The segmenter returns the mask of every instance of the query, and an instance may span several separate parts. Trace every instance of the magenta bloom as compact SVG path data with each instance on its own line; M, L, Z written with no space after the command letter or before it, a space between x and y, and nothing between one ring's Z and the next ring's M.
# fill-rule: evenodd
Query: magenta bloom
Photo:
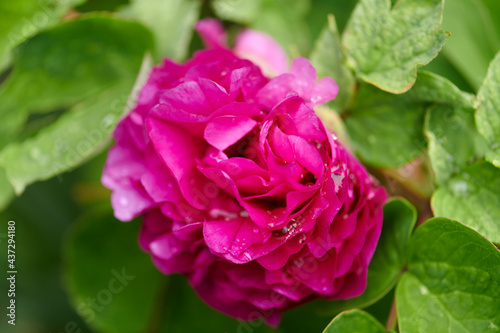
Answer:
M377 187L367 172L325 127L313 110L314 105L334 99L339 89L329 76L317 81L316 72L307 59L295 58L288 74L286 57L277 44L265 35L252 31L241 33L233 52L225 47L225 33L216 21L204 20L197 27L209 49L198 52L182 66L165 58L163 64L154 68L140 94L137 105L119 124L114 134L116 143L109 152L102 179L103 184L112 190L112 204L117 218L126 222L142 214L143 224L139 240L142 248L150 254L157 267L166 274L179 273L186 275L195 290L212 307L242 320L263 319L276 326L283 311L316 298L345 299L360 295L366 287L367 268L375 250L382 226L382 206L386 198L385 189ZM260 67L241 56L250 58L265 68L265 73L282 74L270 79L263 75Z

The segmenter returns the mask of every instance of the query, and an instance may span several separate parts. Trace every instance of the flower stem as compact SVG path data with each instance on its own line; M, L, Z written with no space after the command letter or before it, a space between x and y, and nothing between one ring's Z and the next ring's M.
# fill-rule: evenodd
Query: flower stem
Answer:
M396 304L396 300L395 295L394 297L389 315L386 325L386 330L388 331L392 329L393 330L395 330L397 325L397 317Z

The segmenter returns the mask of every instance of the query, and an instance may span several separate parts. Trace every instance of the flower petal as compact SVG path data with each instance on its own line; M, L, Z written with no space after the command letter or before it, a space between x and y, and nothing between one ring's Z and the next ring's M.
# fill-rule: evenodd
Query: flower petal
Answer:
M271 77L284 73L288 67L288 58L282 47L272 38L268 35L254 30L245 30L238 35L234 49L235 53L242 58L250 60L260 66L266 76Z

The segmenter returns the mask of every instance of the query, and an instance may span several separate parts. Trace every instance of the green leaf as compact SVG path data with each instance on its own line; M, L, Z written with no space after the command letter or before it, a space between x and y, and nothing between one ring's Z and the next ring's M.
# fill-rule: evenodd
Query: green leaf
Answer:
M400 93L407 91L413 86L417 76L417 65L425 65L435 57L442 47L449 34L439 29L443 4L443 0L398 0L391 9L391 0L361 0L356 7L343 35L343 42L347 53L348 63L354 70L358 78L389 92Z
M260 9L262 5L262 0L246 1L248 0L213 0L211 3L213 9L219 18L236 22L243 24L251 24L257 17Z
M15 195L14 190L8 179L4 168L0 167L0 211L3 211L14 197Z
M356 103L350 113L346 113L345 123L351 139L353 148L362 160L371 165L382 167L396 167L406 164L423 152L427 143L424 136L424 119L427 108L433 104L451 104L468 106L472 105L473 96L462 92L447 80L435 74L428 72L421 71L415 84L408 92L398 95L387 93L367 84L360 85Z
M83 0L67 0L63 1L57 0L17 0L12 2L8 1L0 1L0 60L4 58L8 52L25 40L36 34L39 31L48 28L59 20L66 12L70 8L85 1Z
M500 53L498 53L491 63L486 77L478 93L479 106L477 107L476 118L477 127L482 136L484 137L490 146L490 150L487 154L487 159L500 169L500 93L499 89L500 75Z
M120 84L132 86L145 52L152 47L151 35L141 24L95 15L64 23L40 34L29 40L18 48L13 71L10 77L0 89L0 116L3 120L0 124L0 147L11 141L18 132L25 121L29 112L45 112L60 108L67 108L96 95L114 85ZM25 98L29 87L29 98Z
M109 211L98 211L85 216L76 224L66 244L66 280L71 297L76 310L90 326L99 331L110 333L115 332L146 332L153 315L156 310L155 302L160 301L164 296L158 293L166 283L166 279L161 275L153 265L148 255L141 251L137 242L138 221L127 223L118 222Z
M0 165L4 167L8 178L18 195L22 193L26 186L38 180L44 180L73 168L86 160L105 147L110 138L110 134L121 117L126 104L128 93L128 85L118 85L114 88L102 92L97 97L79 105L61 117L54 124L41 130L35 137L28 139L21 143L14 143L5 147L0 154Z
M474 115L475 111L473 105L475 100L474 96L461 91L449 81L434 74L433 76L435 91L446 93L446 95L429 108L425 120L425 133L429 142L429 156L436 178L436 184L443 184L450 176L459 172L469 164L483 156L487 147L485 142L476 129Z
M432 166L434 170L437 184L442 184L452 175L458 173L468 165L484 155L487 148L485 141L479 134L475 126L474 115L474 109L472 107L461 107L448 104L437 104L429 109L426 119L425 126L425 131L430 144L428 150Z
M326 328L322 333L343 333L347 332L352 333L384 333L385 331L384 327L373 317L369 314L365 312L360 310L355 309L353 310L347 311L340 314L332 320L332 321Z
M434 193L431 202L432 208L435 216L441 216L462 221L465 224L473 228L490 240L496 243L500 243L500 169L496 168L488 162L479 162L464 169L464 171L451 179Z
M86 0L85 3L75 8L77 12L84 13L99 11L106 11L110 12L117 11L121 7L129 4L129 0Z
M338 313L345 310L357 307L365 307L374 303L380 299L394 287L406 262L406 248L417 219L417 212L413 205L404 199L393 199L384 205L384 217L382 233L375 253L370 264L368 272L367 288L362 295L351 299L339 301L322 301L320 304L324 312L333 313Z
M305 17L311 4L311 0L297 0L293 1L285 0L216 0L212 2L213 9L220 18L248 25L251 28L267 33L278 41L290 55L307 54L310 47L310 38L308 26L305 21Z
M354 151L362 160L368 164L381 167L396 167L406 164L422 153L426 144L423 133L424 117L427 103L414 99L408 95L395 95L384 92L373 86L363 84L359 89L355 105L351 112L346 114L345 124L351 140L351 145Z
M316 42L313 50L310 56L311 62L316 69L319 77L329 76L334 79L340 88L337 97L331 103L333 109L340 113L348 108L352 101L355 87L355 80L353 75L349 68L345 65L345 61L339 36L334 16L329 14L328 19L328 24L323 30L320 36Z
M357 4L357 0L340 0L336 1L324 0L314 0L307 17L307 21L310 27L313 40L317 38L327 22L327 14L334 14L339 32L342 33L352 12Z
M492 35L492 37L499 36L500 34L500 3L496 0L482 0L483 3L486 7L491 17L491 22L493 23L496 33L496 34Z
M41 130L33 137L22 142L9 144L0 153L0 166L4 166L9 180L18 194L22 192L27 185L35 181L49 178L59 173L69 170L104 148L115 125L121 117L144 54L151 45L151 35L140 24L99 16L68 22L37 36L21 47L18 73L0 93L7 96L8 106L0 111L8 119L22 119L22 113L37 105L42 109L83 101L64 114L53 124ZM29 100L21 94L27 85L31 88ZM15 105L22 105L22 109L16 109Z
M419 71L425 70L437 74L446 78L452 82L457 87L462 90L470 93L474 93L476 92L462 75L450 61L444 56L443 52L440 52L431 62L426 65L421 67Z
M163 57L168 57L177 61L181 61L186 57L190 40L191 40L194 25L198 19L201 2L196 0L133 0L132 3L121 12L124 15L138 20L151 29L155 35L156 53L159 59Z
M487 151L485 156L486 160L490 162L498 168L500 168L500 149L497 148L497 149Z
M397 287L396 294L397 309L400 331L405 333L422 332L476 333L489 332L498 332L500 325L500 253L493 244L471 229L458 222L442 218L434 218L426 222L416 230L409 247L409 271L405 273Z
M490 60L494 57L496 53L500 48L499 37L496 31L491 15L487 8L481 0L454 0L445 2L442 27L453 35L447 42L442 52L445 56L462 74L476 91L479 87L487 71Z

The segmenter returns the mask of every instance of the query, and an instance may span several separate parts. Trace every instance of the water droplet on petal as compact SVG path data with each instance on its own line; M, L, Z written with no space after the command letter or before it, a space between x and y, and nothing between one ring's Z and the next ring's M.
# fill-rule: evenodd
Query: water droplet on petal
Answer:
M305 233L304 235L300 237L299 242L301 244L303 244L306 240L307 237Z
M250 252L249 251L245 251L243 254L243 255L248 261L252 260L252 257Z
M282 237L286 235L287 235L288 231L289 231L287 227L286 226L281 229L272 231L272 236L277 237Z

